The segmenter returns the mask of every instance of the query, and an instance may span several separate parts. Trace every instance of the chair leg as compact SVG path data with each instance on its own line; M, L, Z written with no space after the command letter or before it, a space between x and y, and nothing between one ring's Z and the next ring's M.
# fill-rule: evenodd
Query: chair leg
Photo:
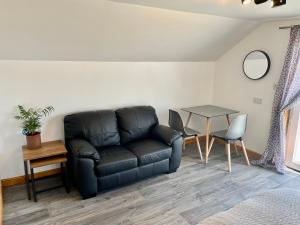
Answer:
M227 143L227 151L228 165L228 171L231 172L231 153L230 150L231 152L230 147L230 143Z
M208 154L208 156L210 152L214 143L215 139L216 138L212 138L212 139L209 146Z
M202 152L201 151L201 147L199 141L199 137L197 136L199 135L195 136L195 138L197 146L201 160L203 160Z
M239 155L239 153L236 143L234 143L235 152L238 157Z
M244 142L243 141L242 139L241 141L243 152L247 165L250 166L250 164L247 153Z
M183 139L183 145L182 148L184 152L186 146L185 141L185 139Z

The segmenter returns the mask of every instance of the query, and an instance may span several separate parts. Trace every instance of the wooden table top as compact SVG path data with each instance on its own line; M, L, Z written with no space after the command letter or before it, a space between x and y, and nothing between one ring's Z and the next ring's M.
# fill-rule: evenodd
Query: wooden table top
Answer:
M34 149L34 150L27 149L27 146L22 146L23 153L23 157L24 161L31 160L32 160L59 155L68 153L63 142L59 140L60 141L56 141L46 142L42 143L42 147L38 149Z

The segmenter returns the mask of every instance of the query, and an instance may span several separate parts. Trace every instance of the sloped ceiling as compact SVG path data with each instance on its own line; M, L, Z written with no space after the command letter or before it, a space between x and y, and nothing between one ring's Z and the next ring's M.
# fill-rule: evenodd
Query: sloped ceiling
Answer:
M228 18L220 12L220 16L198 13L194 13L164 8L144 6L132 4L126 4L114 1L104 0L53 0L49 1L33 0L0 0L0 28L1 32L0 47L0 60L45 60L100 61L211 61L215 60L251 31L258 23L254 21L237 18ZM151 2L167 2L164 0L154 0ZM142 0L138 2L147 2Z
M209 14L218 16L222 16L232 18L252 20L259 21L280 20L290 18L300 17L300 0L287 0L287 4L281 7L271 8L271 0L263 4L255 5L253 0L250 5L242 5L240 0L110 0L113 1L134 4L149 6L160 8L176 10L189 12L201 14Z

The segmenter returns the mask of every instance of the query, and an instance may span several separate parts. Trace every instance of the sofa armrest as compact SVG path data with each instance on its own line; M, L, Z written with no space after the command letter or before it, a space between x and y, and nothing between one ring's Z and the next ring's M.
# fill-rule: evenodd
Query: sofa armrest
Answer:
M96 196L98 191L97 180L94 170L95 163L94 160L86 158L79 158L77 161L76 170L75 174L77 181L77 186L80 193L83 199L87 199Z
M170 173L177 172L175 171L179 168L181 161L182 153L183 139L184 138L180 137L173 142L172 147L172 154L170 160L169 167L169 171Z
M182 134L182 133L172 129L169 127L162 125L158 125L154 127L152 131L152 135L156 138L162 141L166 144L170 146L178 139L181 138Z
M77 157L80 158L85 158L92 159L96 161L100 160L100 156L97 150L88 142L84 140L80 139L74 139L69 142L69 145L73 154Z

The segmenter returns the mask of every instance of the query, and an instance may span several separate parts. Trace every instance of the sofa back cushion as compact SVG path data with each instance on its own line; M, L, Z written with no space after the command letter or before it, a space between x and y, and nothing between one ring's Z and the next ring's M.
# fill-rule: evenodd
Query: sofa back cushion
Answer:
M154 108L150 106L135 106L137 107L124 108L116 110L121 140L121 144L125 144L132 141L146 137L149 135L150 130L158 124L158 119Z
M83 139L87 141L97 148L100 147L114 145L120 145L120 138L118 130L117 120L115 112L110 110L102 110L100 111L95 111L78 113L70 115L65 116L64 121L65 137L66 141L76 138Z

